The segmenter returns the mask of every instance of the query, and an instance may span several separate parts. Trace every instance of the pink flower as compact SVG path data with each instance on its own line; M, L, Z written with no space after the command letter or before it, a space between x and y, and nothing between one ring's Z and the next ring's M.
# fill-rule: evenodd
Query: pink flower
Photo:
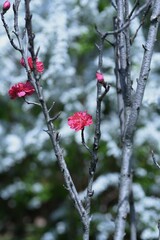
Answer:
M96 78L99 83L103 83L104 81L104 77L102 73L98 72L96 72Z
M10 88L8 92L10 96L11 99L16 99L14 98L20 97L18 98L26 96L31 95L33 94L35 90L31 83L29 82L31 81L26 81L26 83L20 83L16 84Z
M93 124L92 116L90 115L85 111L83 113L82 111L80 112L73 113L75 114L71 116L68 119L68 125L69 125L71 129L75 129L75 131L77 131L82 130L85 126L89 126L89 125Z
M3 13L7 12L9 10L10 6L11 5L9 1L8 0L4 2L3 7Z
M37 72L42 73L43 73L44 69L44 67L43 62L39 61L38 60L37 58L36 61L36 68ZM28 60L28 64L30 68L31 71L33 71L33 62L32 57L28 57L27 60ZM25 66L25 62L23 58L21 58L20 63L24 68Z

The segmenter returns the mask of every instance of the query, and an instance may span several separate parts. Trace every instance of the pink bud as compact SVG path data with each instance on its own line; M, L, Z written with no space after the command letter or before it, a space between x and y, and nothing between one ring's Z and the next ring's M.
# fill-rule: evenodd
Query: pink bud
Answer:
M9 9L11 4L10 3L8 0L4 2L3 7L3 12L4 14L7 10L8 12L8 8Z
M103 83L104 81L104 77L102 73L98 72L96 72L96 78L99 83Z
M20 60L20 64L24 67L25 67L25 63L24 58L21 58Z

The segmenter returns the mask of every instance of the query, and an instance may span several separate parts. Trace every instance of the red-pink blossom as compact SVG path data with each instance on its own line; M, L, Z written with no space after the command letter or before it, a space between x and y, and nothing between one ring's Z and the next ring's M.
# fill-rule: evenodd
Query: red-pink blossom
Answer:
M104 77L102 73L98 72L96 72L96 78L99 83L103 83L104 81Z
M8 0L4 2L3 7L3 12L4 14L7 10L8 12L8 8L9 9L11 4L10 3Z
M44 69L44 65L43 62L39 61L38 62L38 58L36 58L36 68L37 72L42 73L43 73ZM28 63L29 66L31 71L33 71L33 62L32 57L28 57L27 59ZM21 58L20 63L24 68L25 66L25 62L23 58Z
M26 96L31 95L35 92L35 90L33 86L30 82L31 81L26 81L26 83L21 82L17 84L16 84L10 88L8 92L10 96L11 99L16 99L14 98L20 97L18 98Z
M92 116L90 115L85 111L81 112L83 111L79 112L77 112L73 114L73 115L68 118L68 125L69 125L71 129L75 129L75 131L78 131L84 129L85 126L89 126L89 125L93 124Z

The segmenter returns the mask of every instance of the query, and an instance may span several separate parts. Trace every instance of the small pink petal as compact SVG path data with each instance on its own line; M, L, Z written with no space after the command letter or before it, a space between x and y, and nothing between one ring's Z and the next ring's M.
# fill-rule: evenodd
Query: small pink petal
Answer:
M18 97L22 97L26 95L27 94L23 91L19 92L17 94Z

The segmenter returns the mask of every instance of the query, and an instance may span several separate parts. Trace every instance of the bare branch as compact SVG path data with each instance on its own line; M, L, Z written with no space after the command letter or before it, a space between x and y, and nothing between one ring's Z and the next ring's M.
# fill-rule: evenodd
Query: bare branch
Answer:
M132 20L133 20L144 10L150 5L151 5L152 1L153 0L150 0L146 2L143 6L139 8L135 14L119 28L118 29L113 31L109 31L103 34L102 33L102 38L104 38L104 39L109 35L114 35L119 33L126 29L130 24Z
M53 117L48 120L51 122L53 122L58 119L62 112L57 113L54 117Z
M127 18L130 19L136 9L139 5L139 0L136 0L134 5L130 13Z
M16 35L19 35L19 31L18 16L18 11L21 0L15 0L15 3L13 4L14 18L14 30Z
M20 52L21 52L21 48L20 48L15 44L13 39L10 34L8 25L7 24L5 21L3 11L1 14L1 19L3 23L3 25L4 27L9 40L13 48Z
M142 102L145 89L150 70L150 66L153 52L153 48L156 40L159 23L160 7L159 0L155 0L153 6L153 11L150 20L151 20L146 43L144 49L144 54L138 81L137 83L137 87L134 100L133 101L128 123L125 129L125 132L123 140L124 144L123 145L123 154L122 152L123 157L120 184L119 206L118 210L118 214L116 220L116 226L114 240L122 240L124 236L126 219L128 211L126 206L127 206L130 189L130 175L127 170L130 169L132 164L131 159L133 148L133 140L134 132Z
M145 21L147 15L149 11L151 6L149 5L147 9L145 10L141 20L140 24L132 38L130 39L130 43L133 44L133 42L137 35L140 28L141 28Z
M116 9L114 10L117 10L117 7L116 0L111 0L111 2L112 6Z

